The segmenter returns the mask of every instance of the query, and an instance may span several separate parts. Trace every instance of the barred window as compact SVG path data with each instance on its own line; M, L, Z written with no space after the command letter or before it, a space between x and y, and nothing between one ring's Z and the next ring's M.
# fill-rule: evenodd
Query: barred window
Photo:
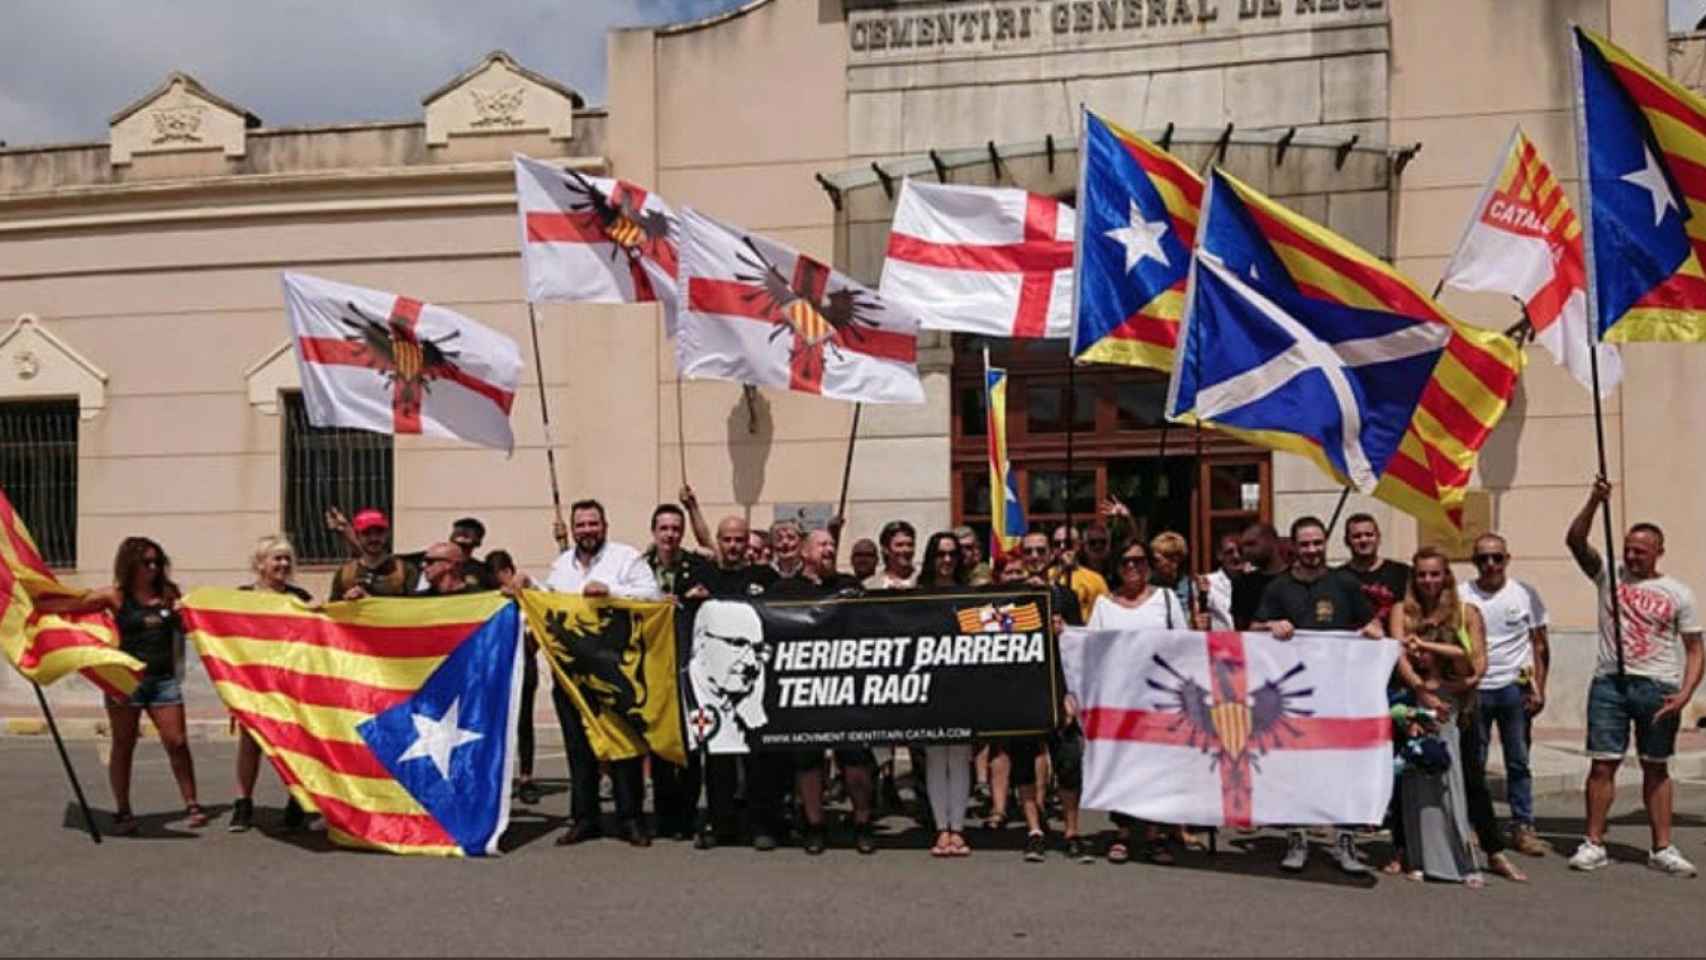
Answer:
M283 393L282 499L285 531L297 548L300 564L338 563L350 557L350 551L339 535L325 528L324 512L334 506L351 518L357 510L373 507L391 515L393 484L393 440L390 435L343 428L321 428L311 425L300 392Z
M79 403L76 399L0 403L0 487L33 537L44 560L52 567L72 568L76 567Z

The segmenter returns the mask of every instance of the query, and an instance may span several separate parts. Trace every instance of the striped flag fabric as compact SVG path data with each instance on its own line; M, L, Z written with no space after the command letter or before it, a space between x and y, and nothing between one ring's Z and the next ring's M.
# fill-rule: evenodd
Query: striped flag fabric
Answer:
M515 605L496 592L439 598L377 598L329 605L318 613L290 596L203 587L183 601L185 625L225 707L256 740L296 801L324 817L330 837L340 844L404 854L475 856L496 852L507 821L522 668L521 617Z
M916 315L821 262L774 241L722 224L690 208L681 211L683 230L680 275L685 297L676 340L678 372L686 378L711 378L786 389L848 401L874 403L924 403L924 391L916 369L918 322Z
M1072 332L1071 294L1075 220L1073 208L1055 199L1014 188L928 183L908 177L903 183L893 218L879 289L884 299L905 304L919 315L923 328L1009 338L1067 338Z
M511 452L514 444L509 415L519 383L522 361L516 342L450 309L408 297L289 272L282 276L289 325L300 372L304 404L313 426L346 427L383 433L427 435L458 439Z
M115 623L108 612L64 616L44 613L35 608L39 598L75 596L81 592L60 582L41 556L35 542L4 491L0 489L0 644L8 661L26 678L44 687L76 672L108 695L127 698L139 686L142 663L119 650Z
M1037 605L1033 603L1022 604L986 604L980 607L956 610L956 617L960 631L966 633L1023 632L1043 629L1042 615Z
M1583 181L1588 291L1600 339L1612 342L1655 341L1706 341L1706 219L1699 214L1706 210L1706 100L1593 31L1574 26L1571 40L1577 92L1575 119Z
M1006 369L991 367L987 348L984 352L987 423L986 436L989 472L991 533L990 557L996 561L1018 549L1020 539L1026 531L1026 521L1008 453L1007 438L1007 388L1009 382Z
M1293 311L1360 312L1371 324L1370 337L1424 324L1445 332L1444 348L1421 389L1414 411L1390 456L1368 465L1378 478L1373 495L1437 529L1462 530L1462 506L1478 452L1507 408L1524 361L1521 352L1507 336L1460 322L1389 265L1335 233L1287 209L1224 172L1216 170L1204 216L1197 258L1214 260L1241 285L1292 304ZM1286 431L1219 424L1217 428L1264 446L1306 456L1343 484L1351 479L1317 439ZM1181 363L1170 386L1169 415L1179 419L1190 415L1190 405L1179 401L1181 381L1193 383L1196 373ZM1257 346L1264 360L1282 355L1280 348ZM1349 342L1340 356L1354 356L1357 344ZM1410 363L1409 357L1393 356L1393 362ZM1193 348L1213 349L1211 344L1193 343Z
M1597 349L1601 396L1610 395L1621 378L1621 359L1615 347L1599 343L1589 324L1581 225L1565 191L1533 144L1518 126L1474 210L1456 251L1444 272L1443 283L1460 290L1503 293L1520 300L1536 340L1585 387L1592 389L1592 362L1588 350Z
M1067 687L1077 696L1086 743L1082 803L1086 808L1118 812L1154 822L1241 828L1265 825L1380 823L1394 789L1392 727L1386 699L1386 683L1401 650L1395 640L1370 641L1344 634L1300 633L1283 643L1264 633L1209 633L1178 631L1090 631L1072 628L1062 638ZM1075 657L1064 656L1068 645L1079 649Z
M1071 354L1079 360L1148 367L1165 372L1173 368L1191 253L1195 242L1204 181L1192 170L1155 144L1085 109L1081 126L1074 308Z
M672 207L655 194L624 180L589 176L517 154L514 159L523 264L527 299L534 302L662 303L673 335L677 297L677 225Z

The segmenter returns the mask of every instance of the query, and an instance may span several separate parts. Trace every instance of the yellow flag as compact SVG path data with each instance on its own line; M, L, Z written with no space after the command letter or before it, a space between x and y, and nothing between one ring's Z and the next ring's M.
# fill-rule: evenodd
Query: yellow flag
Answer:
M673 603L614 599L590 599L577 595L524 590L520 599L532 633L547 657L558 682L580 712L588 738L597 756L605 760L625 759L652 753L676 764L686 763L676 682L675 611Z

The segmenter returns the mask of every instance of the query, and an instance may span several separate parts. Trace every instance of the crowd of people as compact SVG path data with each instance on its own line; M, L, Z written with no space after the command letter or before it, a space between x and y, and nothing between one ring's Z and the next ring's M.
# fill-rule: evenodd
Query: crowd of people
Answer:
M690 487L655 508L645 549L609 541L606 511L595 499L576 502L552 532L563 552L537 581L500 549L479 557L486 529L475 517L455 521L447 539L413 555L393 552L388 519L378 510L326 514L353 551L333 576L328 600L539 588L596 597L673 598L688 614L700 600L754 597L813 598L907 591L1026 586L1051 590L1057 628L1266 631L1282 642L1301 630L1396 638L1404 646L1388 687L1397 743L1396 784L1387 823L1396 855L1381 872L1481 886L1486 870L1518 883L1527 879L1510 854L1541 856L1549 849L1536 832L1528 757L1534 720L1546 707L1549 657L1546 609L1536 591L1511 576L1512 555L1503 536L1488 532L1473 542L1474 578L1459 584L1444 553L1423 547L1406 563L1381 556L1381 528L1370 514L1353 514L1342 525L1348 563L1327 565L1329 526L1313 516L1297 519L1285 536L1258 522L1213 544L1213 571L1193 576L1188 540L1174 531L1144 538L1127 505L1108 500L1087 523L1025 533L1016 549L990 558L969 526L920 535L899 519L849 545L849 573L840 570L841 519L812 531L789 519L759 531L738 515L708 524ZM1176 848L1204 843L1188 825L1142 823L1118 813L1101 843L1084 834L1078 805L1085 745L1074 699L1064 697L1062 726L1048 735L967 743L861 748L696 756L680 767L657 756L600 762L570 698L553 682L551 694L569 765L569 820L555 843L572 846L601 836L601 779L609 777L618 838L644 848L655 835L643 811L646 778L652 782L655 834L706 848L744 842L771 851L797 833L804 852L819 855L829 845L828 799L839 794L849 802L853 846L874 854L879 814L909 812L932 832L931 855L963 858L973 849L967 815L977 808L985 833L1006 829L1015 798L1025 833L1023 859L1039 863L1055 850L1072 861L1173 863ZM1566 541L1581 570L1599 589L1600 662L1588 696L1586 835L1568 862L1584 872L1607 864L1604 838L1617 770L1634 736L1652 839L1649 867L1691 877L1696 870L1670 841L1672 792L1667 770L1684 708L1702 679L1701 627L1690 588L1659 571L1665 534L1651 523L1635 524L1624 536L1614 618L1607 562L1587 543L1591 522L1611 492L1601 479L1567 530ZM113 586L41 604L53 612L112 611L124 650L144 662L144 681L127 700L108 699L115 834L134 832L129 773L144 711L158 729L193 827L206 826L185 731L183 630L167 552L151 539L132 536L118 547ZM295 553L288 539L270 536L256 546L250 588L314 600L294 582ZM537 805L532 719L540 672L529 640L515 799ZM244 735L238 751L230 830L251 829L260 750ZM1330 825L1329 856L1348 874L1372 873L1357 844L1373 825ZM1500 827L1487 781L1487 758L1496 731L1504 762L1510 820ZM1311 826L1288 828L1282 870L1305 869ZM286 828L299 828L307 818L293 800L284 815ZM909 768L915 796L909 811L899 791Z

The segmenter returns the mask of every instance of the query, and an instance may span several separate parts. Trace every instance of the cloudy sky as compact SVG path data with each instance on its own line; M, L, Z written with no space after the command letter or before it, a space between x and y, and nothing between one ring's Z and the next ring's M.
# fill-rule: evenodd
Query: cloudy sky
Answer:
M173 68L190 73L213 91L259 115L269 126L419 117L421 97L498 47L507 50L525 65L579 90L591 105L605 102L605 32L614 26L685 21L740 4L739 0L266 0L5 0L0 44L0 140L12 145L105 139L108 116L150 90Z

